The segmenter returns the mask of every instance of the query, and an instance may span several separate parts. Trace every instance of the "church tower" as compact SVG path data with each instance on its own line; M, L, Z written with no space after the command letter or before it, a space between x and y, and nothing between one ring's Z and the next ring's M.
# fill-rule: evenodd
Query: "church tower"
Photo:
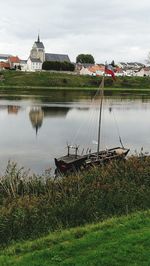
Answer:
M38 59L43 63L45 60L45 49L43 44L40 40L40 37L38 33L38 36L37 41L35 41L31 50L30 54L30 58L33 59Z

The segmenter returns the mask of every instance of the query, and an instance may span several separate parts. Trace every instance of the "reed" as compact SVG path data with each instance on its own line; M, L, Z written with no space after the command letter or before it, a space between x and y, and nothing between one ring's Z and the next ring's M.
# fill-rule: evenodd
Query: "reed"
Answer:
M60 178L52 178L49 173L42 176L29 175L31 174L22 168L18 168L16 163L9 162L5 174L0 180L0 244L5 245L13 240L33 238L51 231L77 226L87 223L101 221L108 217L130 213L139 210L145 210L150 208L150 158L132 156L125 161L113 162L98 168L93 168L85 173L78 173Z

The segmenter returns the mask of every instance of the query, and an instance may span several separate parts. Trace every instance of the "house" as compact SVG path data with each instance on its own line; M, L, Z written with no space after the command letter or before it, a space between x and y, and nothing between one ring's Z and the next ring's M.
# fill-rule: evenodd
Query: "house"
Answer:
M18 56L12 56L8 57L8 62L10 66L10 69L20 69L20 60Z
M79 74L81 75L85 75L98 76L102 76L104 73L105 67L104 65L100 65L96 64L97 65L93 64L82 64L82 66L80 70L79 69Z
M10 69L10 64L7 62L0 62L0 70Z
M115 76L125 76L126 74L125 70L121 69L123 68L117 67L115 69Z
M118 64L117 62L117 66L122 69L126 69L127 67L127 63L123 62L119 62Z
M144 67L142 68L138 71L135 73L135 75L141 77L146 76L150 76L150 67Z
M27 71L27 60L20 60L20 63L21 71Z
M79 74L82 75L92 75L92 72L88 69L92 66L94 65L92 64L82 64L80 69L79 70Z
M27 71L41 71L42 69L42 61L39 59L34 58L30 57L29 57L27 61Z
M18 56L14 56L7 54L0 54L0 69L20 69L20 60Z
M135 62L138 69L145 67L145 64L137 62Z
M10 69L10 64L8 62L8 58L12 55L6 54L0 54L0 69L2 70L6 69Z
M131 69L136 70L140 68L146 66L144 64L136 62L129 62L128 64L127 62L127 67Z
M80 63L76 63L75 66L75 70L77 74L80 74L81 69L84 68L88 68L88 67L93 65L94 64Z
M89 66L89 71L93 74L91 75L98 76L102 76L104 74L105 70L105 66L94 65L90 67Z

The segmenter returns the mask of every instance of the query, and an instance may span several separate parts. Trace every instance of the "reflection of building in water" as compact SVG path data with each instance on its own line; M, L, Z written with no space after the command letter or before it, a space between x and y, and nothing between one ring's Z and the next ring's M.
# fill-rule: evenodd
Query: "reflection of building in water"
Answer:
M18 106L8 105L7 110L8 108L8 114L17 114L20 108L20 106Z
M37 135L38 130L42 125L43 120L44 116L44 113L41 107L32 107L29 113L30 120L32 124L33 128L35 128L36 132Z
M46 107L42 107L42 109L44 113L44 117L55 117L59 116L60 117L65 117L70 109L69 107L65 107L55 106L57 107L53 106L44 106Z
M9 105L0 105L0 112L1 110L5 110L9 113L7 114L17 114L21 108L21 106Z

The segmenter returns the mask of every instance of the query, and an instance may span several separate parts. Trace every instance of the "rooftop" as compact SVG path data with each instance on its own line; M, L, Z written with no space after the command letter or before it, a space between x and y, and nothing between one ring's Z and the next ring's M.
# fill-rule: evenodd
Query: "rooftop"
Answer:
M57 61L62 62L67 61L65 62L70 62L69 56L65 54L59 54L45 53L45 60L48 61Z

